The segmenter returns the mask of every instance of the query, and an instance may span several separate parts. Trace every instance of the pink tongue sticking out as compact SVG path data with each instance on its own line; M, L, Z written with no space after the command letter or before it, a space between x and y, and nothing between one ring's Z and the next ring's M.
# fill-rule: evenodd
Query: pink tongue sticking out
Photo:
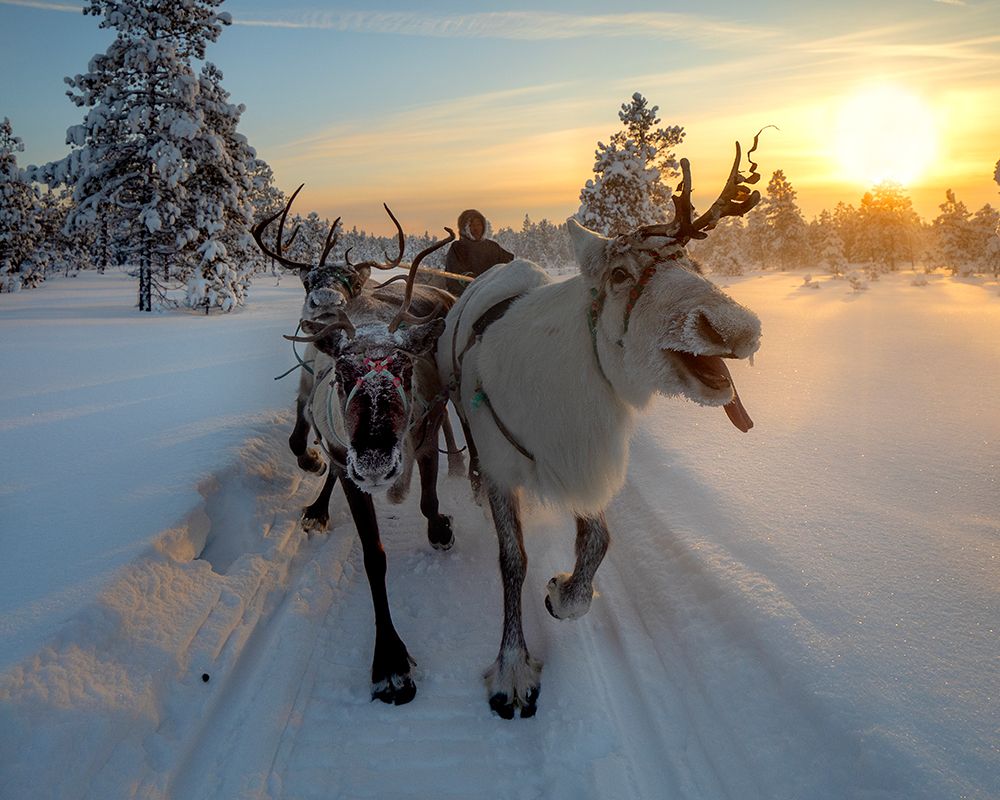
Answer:
M723 407L730 420L737 428L743 432L747 432L752 428L754 424L742 403L725 362L720 359L718 365L729 379L733 389L733 399Z

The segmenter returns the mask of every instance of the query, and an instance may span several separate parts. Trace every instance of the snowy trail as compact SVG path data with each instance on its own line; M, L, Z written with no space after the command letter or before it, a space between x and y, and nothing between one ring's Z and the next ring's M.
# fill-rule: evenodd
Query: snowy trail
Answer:
M207 544L201 556L217 570L240 573L275 535L286 543L264 559L281 580L261 586L241 603L243 620L221 634L205 622L193 638L184 690L167 690L164 717L143 742L146 766L137 796L191 798L378 798L391 786L394 797L467 797L471 787L489 787L488 796L527 798L609 797L772 798L864 796L880 779L860 759L859 743L837 730L825 708L789 672L803 668L771 655L755 632L755 593L763 593L759 576L734 575L742 566L682 541L630 480L608 513L616 539L597 579L598 595L588 616L577 622L551 620L541 602L546 579L572 565L572 522L538 507L529 512L525 536L530 565L524 593L528 644L546 664L538 718L503 722L488 710L480 674L495 655L501 615L494 535L485 513L471 505L463 481L442 477L442 507L455 514L458 543L451 553L436 553L427 545L414 491L402 506L377 503L389 567L388 584L395 622L417 662L418 695L410 705L396 708L369 701L369 670L373 633L371 602L356 535L339 489L334 495L331 534L307 539L295 522L297 513L319 487L317 478L299 479L278 427L258 449L258 461L218 476L205 502ZM652 443L637 448L632 469L649 471L662 457ZM205 614L206 620L231 605L224 595ZM100 797L106 787L98 774L86 796ZM920 798L918 787L893 786L891 792ZM261 482L248 481L247 471L271 473ZM195 653L216 651L214 659L199 661ZM198 682L203 667L212 680Z
M768 342L755 369L733 369L758 425L749 436L735 435L724 414L662 398L645 410L632 445L628 480L608 511L613 540L589 615L575 622L552 620L541 603L548 577L573 566L573 522L543 508L528 508L525 523L529 567L524 596L528 645L545 666L537 718L506 723L490 714L481 675L496 654L501 624L501 595L493 527L460 480L441 477L442 508L456 517L457 547L444 555L428 547L415 493L400 507L378 502L395 623L418 664L416 700L399 709L368 701L374 616L356 535L340 490L334 493L331 534L307 539L297 520L321 482L300 472L287 450L292 387L270 379L290 366L281 335L301 305L299 286L263 287L253 308L227 318L146 319L124 340L114 330L127 317L133 289L124 276L82 276L77 282L4 298L5 413L0 419L2 581L0 625L0 796L5 800L432 797L985 800L1000 796L998 613L997 398L1000 388L997 286L938 277L922 288L898 274L862 296L829 279L820 291L801 291L798 276L766 274L737 281L731 291L767 319ZM52 319L82 321L74 347L52 341ZM148 349L177 341L151 371Z

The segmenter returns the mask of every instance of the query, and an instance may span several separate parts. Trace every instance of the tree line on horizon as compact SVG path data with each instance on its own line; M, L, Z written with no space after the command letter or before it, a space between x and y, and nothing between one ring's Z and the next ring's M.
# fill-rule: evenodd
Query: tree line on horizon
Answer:
M66 79L70 101L86 111L83 122L67 130L68 155L54 162L21 170L16 161L24 146L5 117L0 124L0 292L35 287L49 274L124 265L138 277L138 308L145 311L182 304L195 309L228 311L244 303L254 275L282 270L262 255L250 236L250 225L282 208L287 198L274 184L272 170L237 129L245 106L230 102L221 70L203 58L207 47L232 20L218 9L223 0L200 0L152 7L137 0L90 0L83 13L101 18L100 27L117 31L108 51L93 57L86 73ZM865 193L857 207L842 202L807 223L796 201L797 193L782 169L775 170L759 205L744 218L726 218L705 241L691 242L691 253L709 270L730 276L748 269L821 268L836 276L859 266L873 276L905 265L949 268L954 274L988 273L1000 278L1000 213L988 204L972 214L949 188L935 220L922 222L902 186L884 182ZM657 110L638 91L619 109L620 129L596 148L593 174L581 188L577 220L602 234L613 235L670 219L679 163L675 154L686 134L680 125L662 127ZM573 258L565 224L526 217L519 230L507 226L488 233L507 249L556 273L572 268ZM313 212L291 216L286 251L292 260L314 262L322 251L330 221ZM396 252L396 238L353 229L339 228L333 259L380 260ZM405 237L404 261L435 240L426 232ZM427 258L427 266L442 266L444 250ZM1000 184L1000 161L993 177Z

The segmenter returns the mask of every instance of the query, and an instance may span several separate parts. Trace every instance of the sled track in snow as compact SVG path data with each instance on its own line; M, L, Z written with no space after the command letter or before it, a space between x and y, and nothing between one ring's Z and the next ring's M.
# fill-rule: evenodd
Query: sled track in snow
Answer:
M481 674L495 657L501 625L501 593L493 524L472 501L465 481L441 475L441 511L455 516L456 548L443 554L428 546L415 481L411 497L398 507L376 500L388 565L388 588L395 624L418 664L416 700L400 708L369 701L369 671L375 628L358 539L340 489L333 494L330 534L306 537L298 523L299 512L317 493L321 478L301 476L285 445L286 427L276 423L249 441L236 465L205 484L203 506L162 547L184 572L202 576L203 591L187 603L191 618L160 688L159 714L149 727L119 728L118 738L96 746L80 782L89 788L81 795L62 793L55 777L48 796L179 798L531 798L842 798L848 786L856 797L921 796L918 786L905 795L879 781L878 772L808 687L794 680L799 664L782 662L771 646L795 613L783 607L773 588L711 543L712 531L675 531L634 480L627 484L608 512L614 542L596 580L598 594L587 617L574 622L552 620L541 602L548 577L573 566L573 521L537 508L526 514L525 630L531 652L545 663L537 718L503 721L489 711ZM649 442L635 447L632 470L655 469L663 455ZM784 659L801 645L785 641L778 650Z
M373 634L371 602L354 528L339 490L333 496L331 533L305 541L290 564L287 580L230 674L223 676L210 714L170 774L172 797L404 798L463 797L489 786L488 796L528 798L630 797L753 798L834 797L825 788L868 784L855 743L837 735L821 709L753 635L754 615L724 583L729 576L673 535L633 485L627 485L609 512L615 541L597 579L598 595L588 616L577 622L551 620L541 602L547 578L572 566L572 522L535 508L525 526L530 569L525 586L526 633L533 652L545 662L538 718L504 722L490 714L480 674L495 656L501 616L494 532L485 514L472 504L463 481L441 477L442 509L455 516L457 547L443 555L428 547L415 495L398 507L378 500L380 525L389 562L388 585L395 623L417 662L418 697L406 707L389 707L369 700L369 671ZM319 487L312 477L290 492L280 518L293 517ZM761 735L750 742L737 735L749 727Z

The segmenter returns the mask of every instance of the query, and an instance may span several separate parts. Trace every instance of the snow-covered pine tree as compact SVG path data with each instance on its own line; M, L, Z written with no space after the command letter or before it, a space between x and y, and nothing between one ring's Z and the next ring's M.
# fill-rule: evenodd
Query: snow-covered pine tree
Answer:
M195 251L193 267L186 276L188 306L209 310L215 307L227 312L243 303L252 278L254 264L252 251L257 249L249 233L252 217L253 172L257 164L256 153L237 129L244 106L229 103L229 94L222 86L222 72L213 63L206 63L201 71L196 102L202 125L201 130L189 140L186 149L191 174L186 183L186 206L183 218L188 227L179 236L178 244L190 243Z
M736 216L722 218L709 237L703 240L693 240L689 245L690 253L710 272L727 276L736 276L744 274L744 270L752 263L747 253L747 233L743 217Z
M145 0L90 0L83 14L101 17L100 27L117 31L116 37L105 53L94 56L86 73L65 80L72 90L66 93L77 106L88 109L83 123L68 129L69 156L36 169L33 176L49 184L72 186L74 203L67 224L68 231L106 223L111 247L125 251L139 269L139 309L152 311L155 285L154 266L169 275L171 258L177 251L178 222L186 207L185 184L193 167L184 156L187 143L200 132L201 120L196 101L200 86L190 60L204 59L207 43L215 41L231 17L216 10L223 0L187 0L175 3L152 3Z
M844 254L848 263L862 260L858 254L859 222L859 215L853 205L842 202L838 202L833 212L833 220L838 235L843 244Z
M796 192L781 169L774 172L767 188L767 193L753 213L763 217L760 244L764 261L769 265L786 269L801 266L808 252L808 227L796 202Z
M907 260L913 265L915 261L916 246L920 231L920 219L912 207L912 202L900 185L890 181L886 181L877 185L863 196L857 214L857 234L855 242L857 253L857 260L869 262L872 270L896 270L901 261Z
M255 158L250 168L251 187L250 194L251 217L254 223L270 216L283 207L287 200L283 192L275 186L273 171L265 161L259 158ZM278 275L277 264L259 252L259 248L252 248L250 259L255 271L270 269L273 275ZM265 234L274 237L274 226L270 226Z
M810 225L809 234L811 252L818 261L818 265L835 277L841 277L846 271L848 263L845 254L844 244L839 232L837 223L833 215L828 210L823 210L820 214Z
M977 265L980 270L995 277L1000 277L1000 213L989 204L985 204L980 210L976 212L971 221L974 240L973 250Z
M619 114L624 129L613 134L608 144L599 141L595 155L594 178L587 181L580 194L581 205L576 216L586 226L607 235L620 234L644 225L667 221L671 188L662 181L676 176L677 162L672 149L680 144L685 134L680 125L659 129L658 106L648 107L646 99L636 91L630 102L622 105Z
M0 124L0 291L11 292L36 285L44 279L44 268L38 262L36 255L42 233L40 222L41 210L41 201L38 190L30 183L24 170L18 167L16 154L25 150L22 140L13 134L11 121L5 117Z
M953 190L947 189L945 202L939 205L941 212L932 222L934 242L931 258L932 262L950 270L952 274L970 274L973 270L973 264L978 254L974 252L975 237L969 213L965 204L957 199Z

